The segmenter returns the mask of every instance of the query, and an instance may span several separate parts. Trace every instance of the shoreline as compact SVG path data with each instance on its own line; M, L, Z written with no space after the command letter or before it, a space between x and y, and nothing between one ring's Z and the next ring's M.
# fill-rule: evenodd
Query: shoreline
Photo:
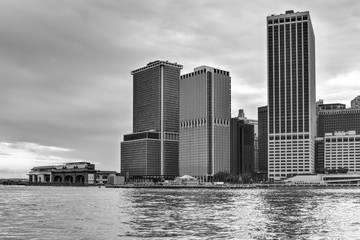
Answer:
M105 185L105 188L141 188L164 189L260 189L283 188L359 188L360 185L354 184L243 184L215 185L191 185L193 186L185 185L148 185L142 184L136 185L129 184L125 185Z

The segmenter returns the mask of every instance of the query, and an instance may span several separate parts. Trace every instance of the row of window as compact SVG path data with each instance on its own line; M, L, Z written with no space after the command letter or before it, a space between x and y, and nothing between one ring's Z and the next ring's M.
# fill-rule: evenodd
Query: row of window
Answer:
M191 120L181 122L180 125L181 128L188 128L192 127L203 126L207 124L207 119L203 118L199 119ZM228 126L229 126L230 122L228 119L225 119L215 118L213 122L215 125Z
M305 139L309 139L309 135L283 135L281 136L269 136L269 140L288 140Z
M329 143L332 142L359 142L360 144L360 137L352 137L348 138L326 138L325 141Z

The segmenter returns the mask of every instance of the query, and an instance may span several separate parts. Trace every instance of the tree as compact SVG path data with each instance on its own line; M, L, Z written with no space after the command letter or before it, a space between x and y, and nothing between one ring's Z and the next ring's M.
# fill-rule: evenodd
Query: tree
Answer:
M234 174L229 174L226 178L226 182L228 182L235 183L239 181L239 176Z
M339 173L348 173L348 169L346 168L338 168L337 171Z
M315 171L315 173L325 173L326 171L326 169L324 168L316 168Z
M225 182L227 178L227 177L231 174L225 171L221 171L215 174L214 175L213 180L216 181Z

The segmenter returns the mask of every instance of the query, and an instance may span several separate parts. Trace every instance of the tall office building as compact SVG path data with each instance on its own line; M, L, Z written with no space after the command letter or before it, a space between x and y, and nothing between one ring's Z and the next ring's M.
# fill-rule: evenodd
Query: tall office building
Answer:
M360 95L356 97L352 100L351 101L351 108L360 108Z
M197 177L202 181L206 181L219 171L230 171L230 123L231 89L229 72L206 66L195 68L193 72L181 76L180 83L180 130L179 161L180 175L191 175Z
M314 173L314 153L316 129L315 81L315 39L310 17L309 12L302 12L286 11L285 14L267 16L268 81L268 119L269 141L268 155L269 159L268 166L268 176L270 180L280 180L297 174L310 173Z
M239 117L231 118L230 127L230 173L237 175L246 176L252 176L255 170L255 121L257 127L257 121L252 120L248 120L245 116L243 110L241 109L238 116Z
M258 108L258 153L259 159L258 168L258 172L264 175L265 175L265 173L267 178L268 168L268 121L268 106L263 106Z
M133 134L124 135L124 140L121 144L121 172L126 173L133 178L145 178L158 179L166 176L170 177L178 175L179 119L179 83L181 66L176 63L171 63L167 61L154 61L139 69L132 71L133 79Z

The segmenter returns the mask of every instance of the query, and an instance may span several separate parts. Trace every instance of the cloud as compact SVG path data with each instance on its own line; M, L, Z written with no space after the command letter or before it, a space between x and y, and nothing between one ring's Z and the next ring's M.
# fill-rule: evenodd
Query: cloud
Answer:
M56 165L64 163L64 162L81 161L81 159L74 159L65 155L68 153L73 151L72 149L60 148L62 147L48 146L40 145L35 143L23 142L17 142L13 143L5 142L0 142L0 178L5 178L17 176L26 177L25 173L29 172L32 167L42 165Z
M73 151L56 151L41 149L20 147L17 151L31 155L39 152L43 155L83 160L98 163L97 168L104 170L119 170L120 144L123 134L132 133L132 78L130 71L141 67L154 60L167 60L184 65L182 73L186 73L201 65L207 65L229 71L232 78L232 116L237 115L237 108L243 108L249 118L257 118L257 108L266 104L266 15L273 13L278 14L290 9L297 11L310 11L316 38L317 94L327 102L348 102L357 95L357 75L350 75L360 69L360 43L360 18L359 14L360 2L356 0L336 1L332 0L276 1L255 0L249 1L226 0L221 2L213 0L179 1L108 0L104 1L85 0L41 1L2 0L0 4L0 110L0 142L15 143L35 143L41 146L59 146ZM347 82L340 87L331 81ZM19 166L26 173L29 166L25 169ZM17 149L11 145L12 152ZM0 157L3 162L4 153Z
M324 99L328 103L345 103L350 108L350 101L354 98L359 95L360 83L359 78L360 80L360 71L356 70L358 71L353 71L345 73L339 74L327 80L325 84L320 83L321 88L319 91L319 98Z

